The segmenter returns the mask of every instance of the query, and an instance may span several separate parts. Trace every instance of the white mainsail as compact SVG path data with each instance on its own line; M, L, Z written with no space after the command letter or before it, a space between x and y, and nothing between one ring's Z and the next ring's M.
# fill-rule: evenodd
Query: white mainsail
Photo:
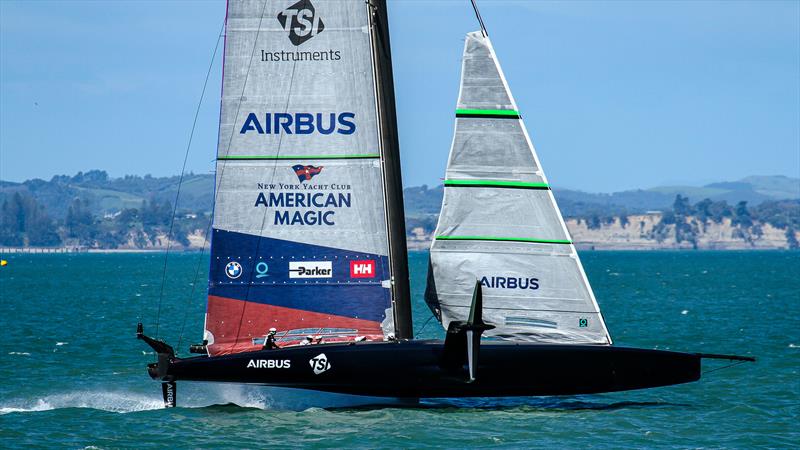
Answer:
M227 13L224 69L206 330L209 354L216 355L261 349L267 329L275 328L280 345L295 345L311 333L329 342L350 342L358 336L381 341L386 334L397 332L393 308L399 299L391 295L404 280L391 270L386 178L387 150L384 140L388 105L381 104L373 28L374 6L361 0L229 0ZM393 255L405 265L405 243Z
M476 279L482 284L484 321L496 327L485 335L511 340L559 343L611 344L611 340L594 296L499 64L489 38L479 31L467 34L463 58L461 85L456 114L456 125L446 173L444 201L431 250L426 301L445 328L453 321L467 319Z

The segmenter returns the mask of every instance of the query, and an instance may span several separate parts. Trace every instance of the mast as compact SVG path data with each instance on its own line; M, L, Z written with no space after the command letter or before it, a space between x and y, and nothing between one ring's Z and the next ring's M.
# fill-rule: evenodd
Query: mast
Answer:
M484 37L488 37L488 33L485 27L482 17L480 13L477 5L476 0L471 0L471 3L477 19L479 23L481 30L481 32Z
M413 334L406 239L402 181L397 130L397 124L387 12L385 0L370 0L367 6L371 9L370 20L370 32L378 109L381 147L381 162L383 166L389 246L389 258L392 277L392 299L394 315L395 333L397 339L411 339Z

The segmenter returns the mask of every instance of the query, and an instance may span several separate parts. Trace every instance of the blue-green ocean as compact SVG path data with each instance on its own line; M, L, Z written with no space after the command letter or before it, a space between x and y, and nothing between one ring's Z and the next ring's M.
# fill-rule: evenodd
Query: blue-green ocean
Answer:
M147 331L153 333L161 284L163 254L4 255L10 263L0 269L0 447L131 448L154 447L221 448L310 447L402 448L465 447L494 448L637 448L648 447L709 448L786 448L800 445L800 252L708 252L584 252L581 256L616 345L757 356L759 361L709 373L696 383L648 390L589 396L499 399L425 400L416 408L324 409L306 406L314 401L263 388L246 389L233 385L178 384L180 408L162 409L159 385L148 378L143 367L154 357L134 336L137 319L142 314ZM163 296L159 335L176 345L185 319L181 350L201 339L208 257L195 254L170 254ZM427 253L412 253L410 260L416 331L431 317L422 300L427 264ZM435 320L428 322L420 337L441 337L442 329ZM705 362L704 372L724 366L725 361ZM200 271L194 295L192 283L199 263Z

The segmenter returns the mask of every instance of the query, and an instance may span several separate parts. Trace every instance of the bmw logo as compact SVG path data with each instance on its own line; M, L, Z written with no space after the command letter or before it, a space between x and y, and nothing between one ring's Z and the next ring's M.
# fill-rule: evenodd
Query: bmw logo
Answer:
M236 279L240 277L243 271L242 267L239 263L235 261L230 261L225 267L225 272L227 276L231 279Z

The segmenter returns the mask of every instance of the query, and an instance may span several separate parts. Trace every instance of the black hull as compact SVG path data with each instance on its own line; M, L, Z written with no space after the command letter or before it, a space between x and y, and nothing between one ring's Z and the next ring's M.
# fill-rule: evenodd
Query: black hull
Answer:
M227 356L174 359L165 367L151 367L151 376L172 382L181 380L243 383L296 388L365 396L410 398L530 396L587 394L648 388L691 382L700 379L701 355L675 352L609 346L520 344L485 341L480 344L480 354L475 381L470 382L467 365L447 369L443 364L444 341L400 341L400 342L316 345L236 354ZM312 360L323 353L326 360Z

